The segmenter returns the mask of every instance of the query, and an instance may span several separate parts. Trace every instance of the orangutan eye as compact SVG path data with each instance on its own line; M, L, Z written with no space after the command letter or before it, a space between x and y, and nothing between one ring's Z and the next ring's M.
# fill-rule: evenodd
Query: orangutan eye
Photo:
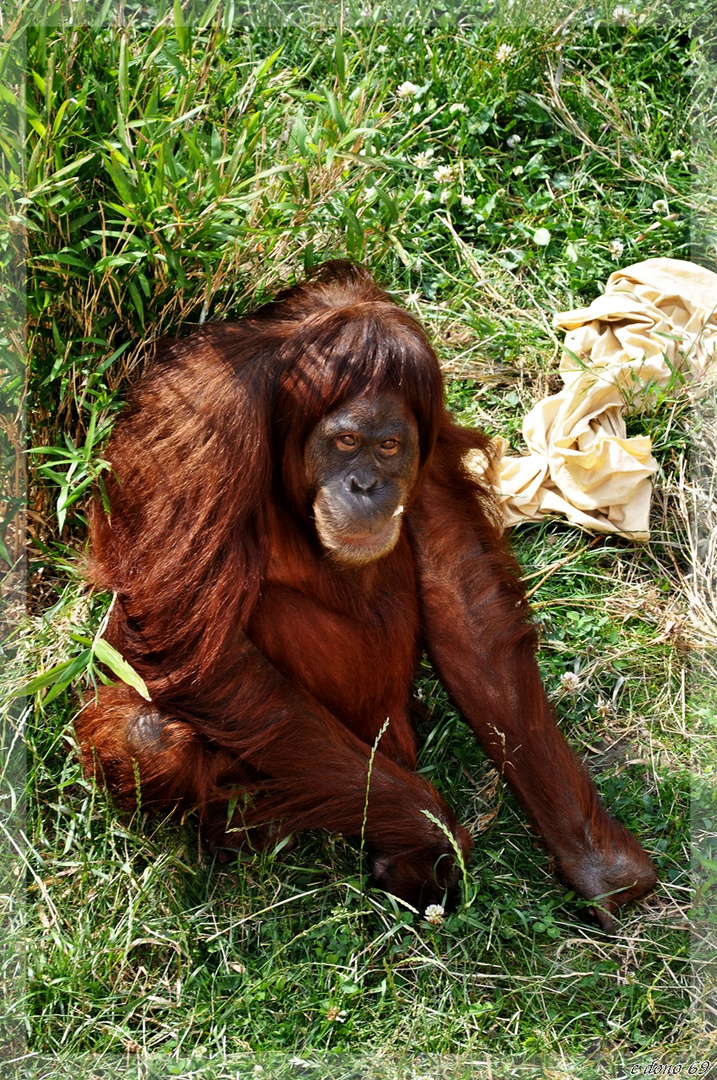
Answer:
M386 454L393 454L398 450L399 444L399 440L395 438L388 438L390 439L383 440L380 445L381 450Z
M337 445L340 449L352 449L356 447L358 443L358 441L354 435L347 433L339 436L336 441Z

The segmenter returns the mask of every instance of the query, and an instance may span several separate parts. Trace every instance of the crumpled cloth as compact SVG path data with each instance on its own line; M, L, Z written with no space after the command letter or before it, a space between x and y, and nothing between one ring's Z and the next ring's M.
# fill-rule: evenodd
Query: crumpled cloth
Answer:
M659 393L704 375L717 346L717 274L690 262L665 258L654 258L611 273L605 292L585 308L555 314L554 325L566 332L560 370L565 388L537 403L525 418L522 429L528 452L525 456L504 456L497 466L497 490L508 526L558 513L590 531L628 534L632 539L648 540L652 476L658 468L647 436L627 437L624 413L659 403Z

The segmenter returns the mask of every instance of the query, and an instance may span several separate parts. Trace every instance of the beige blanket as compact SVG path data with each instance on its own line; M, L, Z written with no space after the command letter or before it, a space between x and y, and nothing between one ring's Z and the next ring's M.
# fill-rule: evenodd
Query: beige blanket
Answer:
M704 375L717 344L717 274L689 262L657 257L617 271L610 276L605 293L586 308L555 314L553 323L566 333L560 368L564 389L538 402L523 421L523 433L529 453L522 457L504 456L499 466L499 492L508 525L557 513L592 531L625 533L636 539L647 540L652 476L657 468L648 436L627 437L624 412L658 403L660 391L676 392L683 383Z

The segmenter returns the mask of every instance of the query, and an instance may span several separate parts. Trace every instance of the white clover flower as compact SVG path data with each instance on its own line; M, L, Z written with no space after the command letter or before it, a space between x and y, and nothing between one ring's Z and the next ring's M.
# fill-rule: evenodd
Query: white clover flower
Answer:
M610 704L601 699L597 702L597 711L600 717L605 719L609 717L612 712L612 708Z
M533 235L533 240L536 245L544 247L549 245L551 238L551 233L546 227L536 229Z
M384 44L377 46L377 50L376 50L378 54L382 55L386 54L388 50L388 46Z
M514 46L504 43L497 48L495 55L497 62L501 64L512 63L515 51Z
M523 165L516 165L512 170L512 175L519 176L523 174L524 170Z
M346 1018L347 1014L345 1010L341 1010L336 1006L332 1006L328 1009L326 1018L331 1022L343 1022Z
M619 239L613 239L608 243L607 248L609 253L614 261L616 261L620 259L624 251L624 243Z
M517 134L513 134L506 140L506 144L509 149L514 149L521 141L521 137Z
M433 173L434 178L438 183L445 184L451 183L454 179L454 171L453 167L445 165L439 165Z
M670 160L674 162L675 161L680 161L684 160L686 156L685 151L678 149L673 149L670 154Z
M440 191L439 200L441 204L447 203L451 195L451 192L449 188L445 187Z
M416 168L423 169L429 167L434 154L433 148L428 148L416 155L413 159L413 164Z
M574 672L568 671L561 675L560 681L563 689L569 692L575 692L578 688L580 684L580 680Z
M437 926L442 923L445 912L443 907L438 904L430 904L425 910L425 918L430 923Z
M464 104L460 103L452 103L449 108L449 113L452 115L459 112L467 115L470 111L468 107Z
M666 214L669 212L669 208L667 200L663 199L658 199L653 202L652 206L652 210L657 214Z
M622 26L626 26L632 18L632 13L629 8L622 5L619 5L614 8L612 15L613 21Z
M415 84L409 81L405 81L396 89L396 95L398 98L407 99L416 95L420 88Z
M465 208L471 208L475 203L475 199L469 195L463 194L460 199L461 205Z
M419 257L417 257L412 261L410 269L419 274L422 272L423 266L422 259Z

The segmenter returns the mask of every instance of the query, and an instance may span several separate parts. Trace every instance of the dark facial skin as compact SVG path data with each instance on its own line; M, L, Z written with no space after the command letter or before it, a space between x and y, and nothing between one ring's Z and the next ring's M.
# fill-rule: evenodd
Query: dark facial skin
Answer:
M403 512L416 479L419 457L418 428L415 418L398 395L384 393L371 397L360 397L324 417L309 437L305 452L305 466L312 497L316 528L320 541L336 562L349 567L360 567L383 557L391 551L399 537Z

